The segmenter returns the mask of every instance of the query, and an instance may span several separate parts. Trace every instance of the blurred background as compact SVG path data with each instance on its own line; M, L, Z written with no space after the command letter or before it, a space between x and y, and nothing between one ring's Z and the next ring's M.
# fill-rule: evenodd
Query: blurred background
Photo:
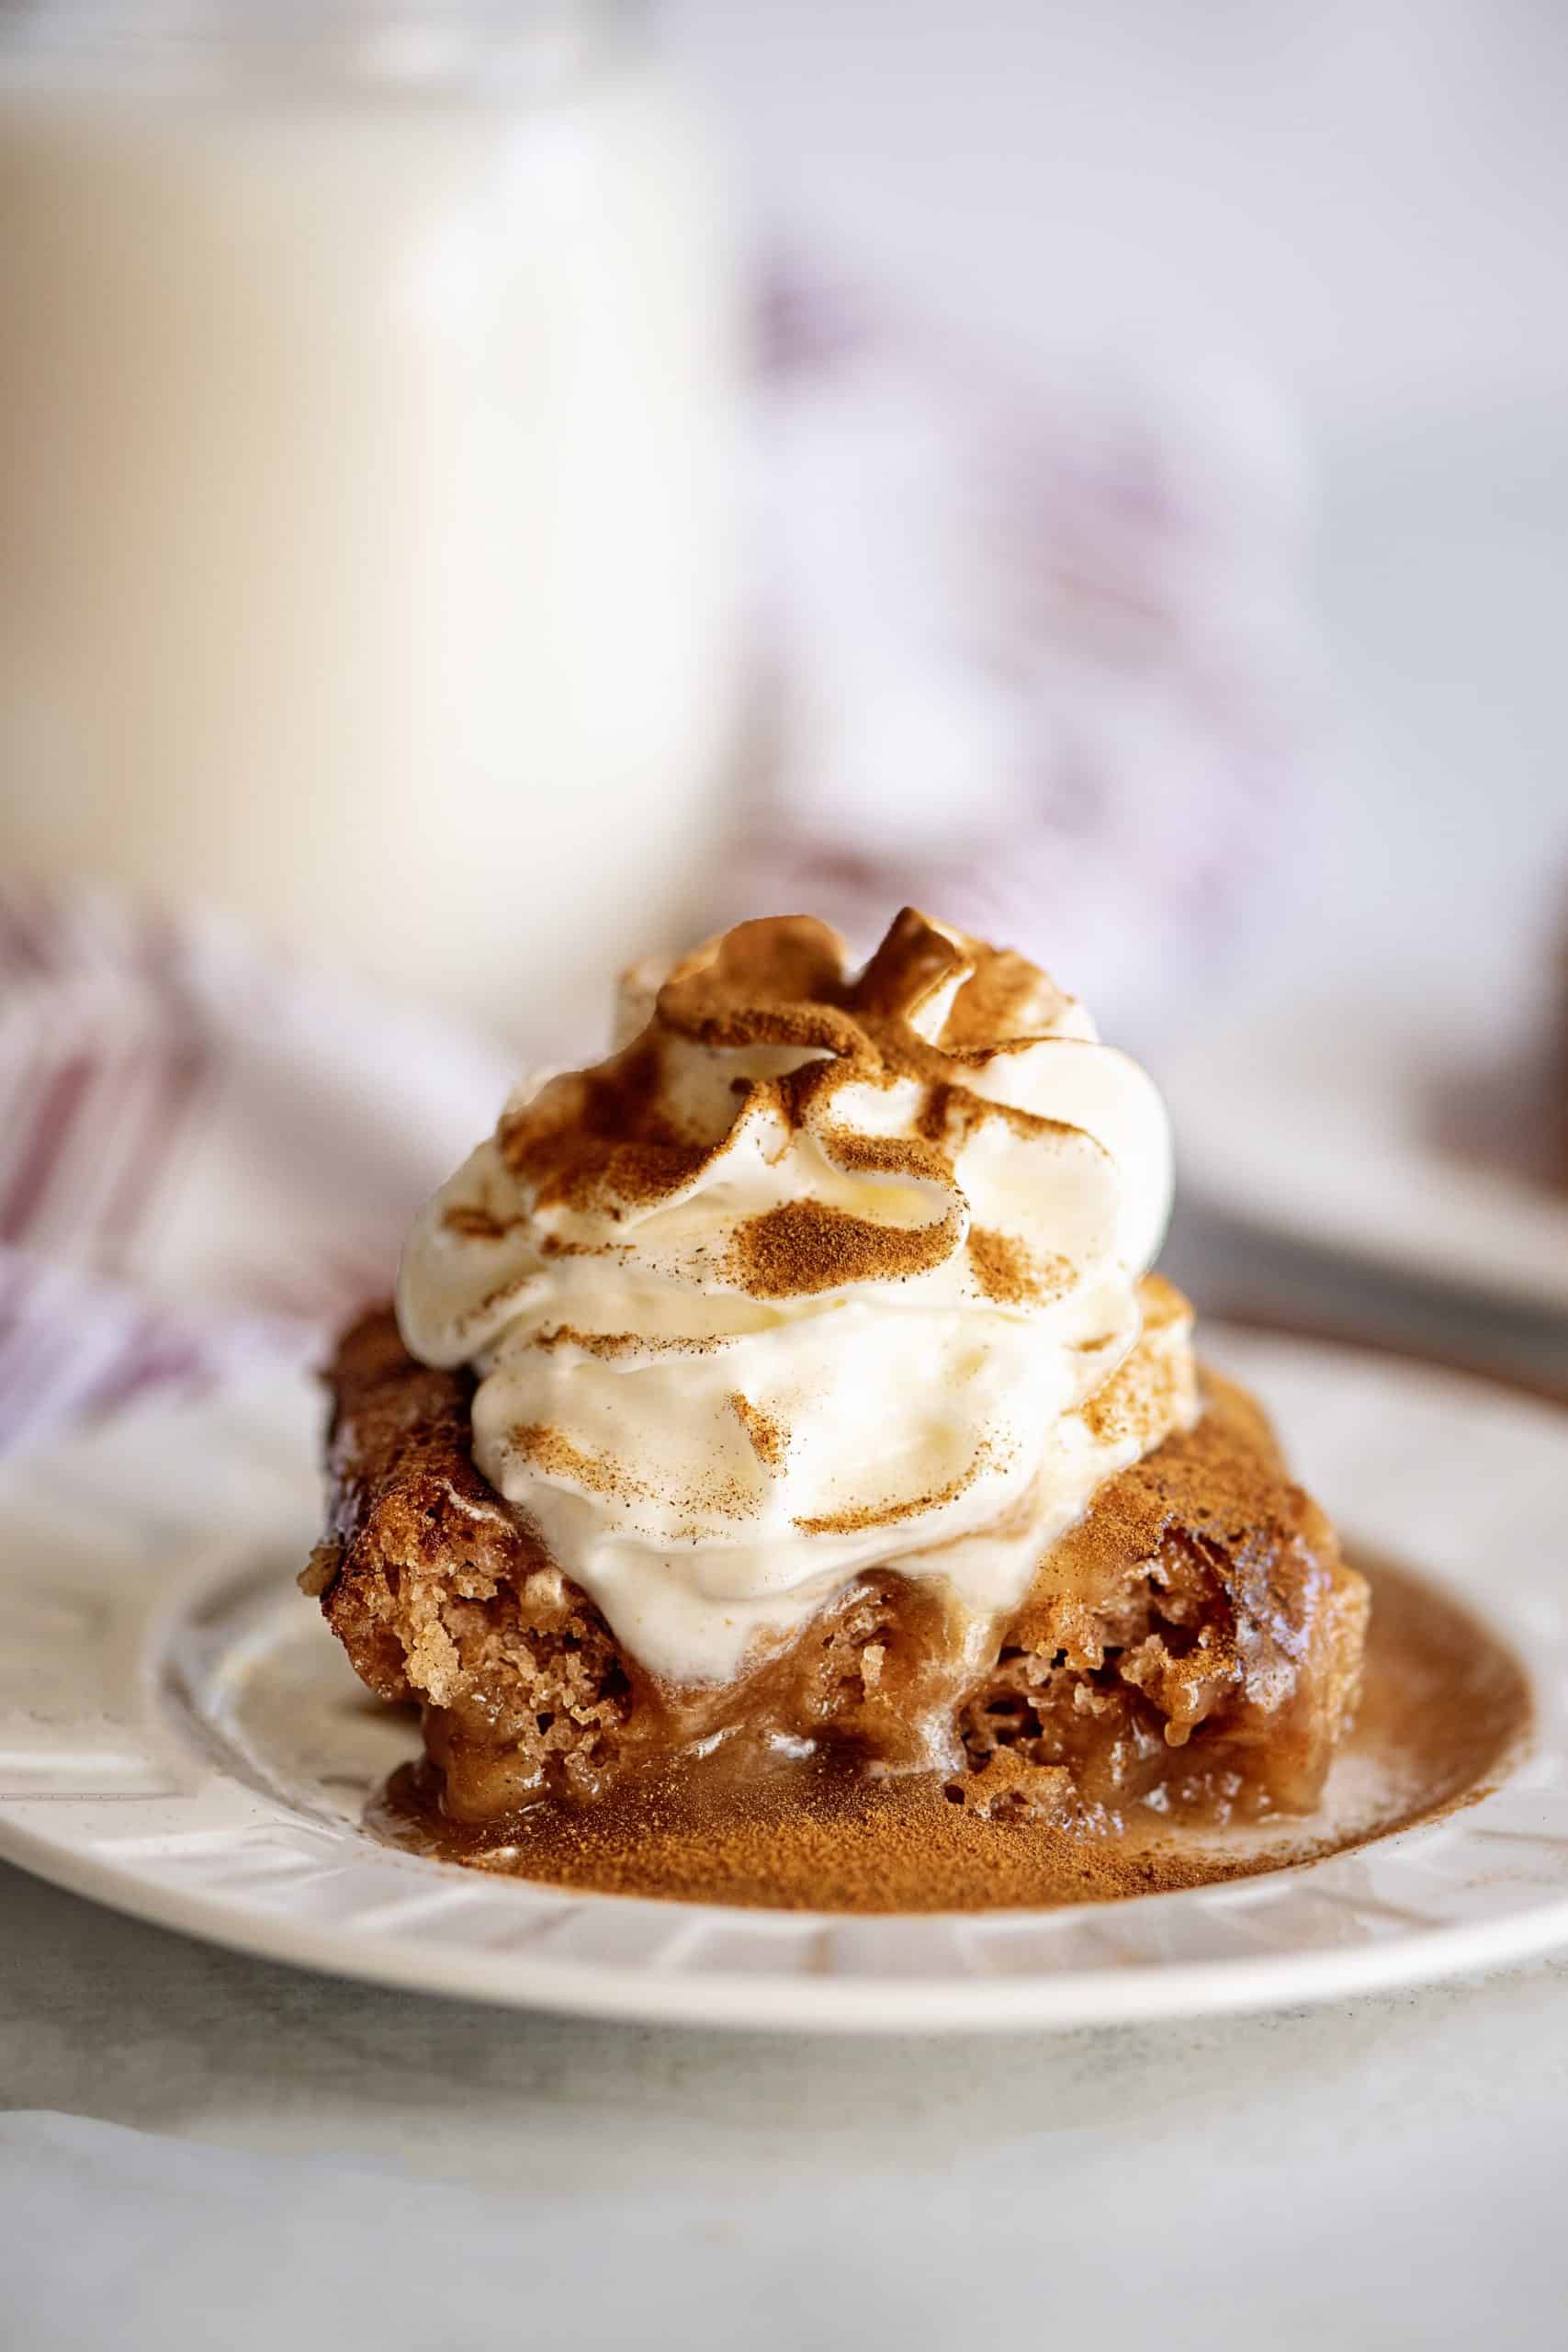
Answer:
M314 1345L322 1319L386 1276L408 1210L485 1127L519 1062L594 1050L614 966L746 913L808 907L867 944L903 899L1033 953L1156 1069L1174 1107L1184 1193L1168 1262L1210 1308L1411 1347L1568 1389L1568 723L1557 685L1568 599L1568 15L1551 0L6 0L0 42L0 1435Z

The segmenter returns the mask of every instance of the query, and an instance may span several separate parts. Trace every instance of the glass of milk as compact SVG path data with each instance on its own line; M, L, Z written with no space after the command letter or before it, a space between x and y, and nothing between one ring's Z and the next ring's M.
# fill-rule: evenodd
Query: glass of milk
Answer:
M606 0L423 0L59 4L11 17L0 40L0 871L87 874L165 899L231 905L300 948L469 1011L521 1039L594 1029L606 964L682 936L721 812L735 703L734 479L740 312L730 207L700 114L651 48L637 13Z

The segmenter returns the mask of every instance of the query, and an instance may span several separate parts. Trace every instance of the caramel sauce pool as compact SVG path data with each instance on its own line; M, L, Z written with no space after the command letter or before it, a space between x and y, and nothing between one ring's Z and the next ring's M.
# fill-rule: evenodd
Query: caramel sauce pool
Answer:
M367 1811L367 1826L384 1839L439 1859L558 1887L711 1904L862 1914L981 1910L1106 1901L1240 1877L1325 1857L1474 1801L1502 1780L1528 1741L1531 1712L1528 1680L1511 1652L1462 1606L1403 1569L1361 1558L1374 1591L1362 1705L1314 1814L1223 1828L1177 1823L1146 1806L1134 1806L1122 1833L1090 1838L1030 1821L989 1822L944 1798L940 1774L873 1781L819 1754L740 1774L689 1764L585 1807L546 1801L500 1827L471 1831L446 1820L422 1767L403 1766Z

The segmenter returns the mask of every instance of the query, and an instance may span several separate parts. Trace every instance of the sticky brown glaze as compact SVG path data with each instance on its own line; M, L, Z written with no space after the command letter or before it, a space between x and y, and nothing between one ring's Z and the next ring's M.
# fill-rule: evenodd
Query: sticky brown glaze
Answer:
M1371 1568L1373 1602L1362 1704L1313 1814L1296 1818L1277 1815L1216 1826L1209 1816L1187 1819L1163 1801L1129 1804L1113 1837L1022 1814L988 1815L953 1802L947 1775L917 1774L870 1782L829 1750L738 1772L727 1751L629 1781L591 1808L547 1799L504 1827L466 1828L446 1817L429 1767L407 1767L371 1807L367 1826L390 1841L431 1857L545 1883L598 1892L752 1907L866 1914L995 1910L1112 1901L1243 1877L1325 1859L1474 1800L1503 1779L1529 1740L1529 1685L1517 1661L1467 1611L1410 1574L1381 1564Z

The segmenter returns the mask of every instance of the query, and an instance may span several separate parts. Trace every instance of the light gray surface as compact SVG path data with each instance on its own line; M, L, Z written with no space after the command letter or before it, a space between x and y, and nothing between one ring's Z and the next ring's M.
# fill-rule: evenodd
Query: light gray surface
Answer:
M1259 2343L1315 2348L1330 2324L1357 2346L1560 2344L1568 2262L1558 2211L1568 2151L1568 1962L1324 2011L1141 2032L845 2044L561 2023L341 1984L240 1958L91 1911L73 1896L1 1871L0 2084L6 2103L105 2119L92 2126L21 2114L0 2127L0 2208L10 2347L378 2345L381 2352L531 2343L939 2346L1046 2329L1104 2347L1249 2329ZM178 2137L127 2140L106 2124Z
M979 0L968 7L916 0L663 0L660 16L682 49L704 68L735 123L742 163L764 218L920 306L1048 363L1060 352L1130 348L1177 371L1253 364L1301 401L1314 430L1382 416L1407 426L1413 400L1461 411L1568 383L1568 316L1561 299L1568 17L1556 0L1328 0L1310 10L1266 0L1238 10L1206 0Z

